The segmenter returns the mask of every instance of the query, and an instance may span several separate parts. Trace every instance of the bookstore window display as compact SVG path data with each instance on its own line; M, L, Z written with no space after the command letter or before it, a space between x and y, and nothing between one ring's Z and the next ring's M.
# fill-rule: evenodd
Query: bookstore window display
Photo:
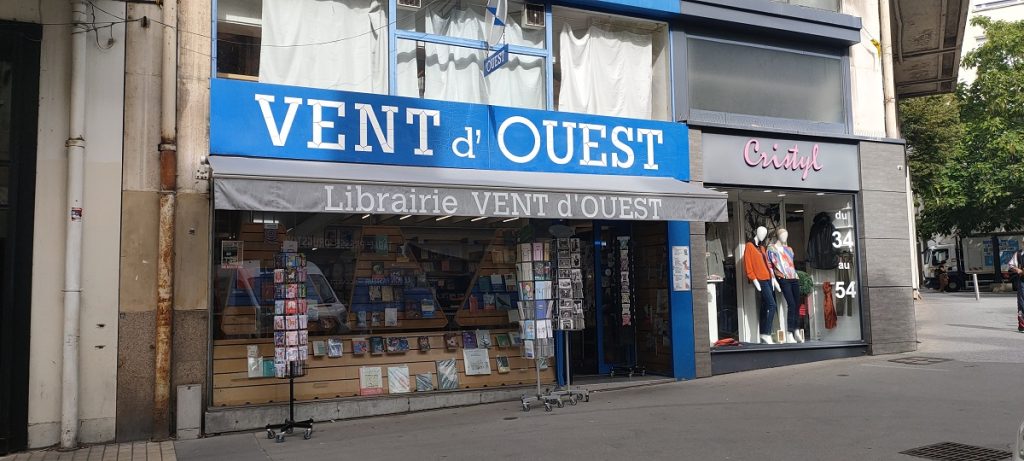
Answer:
M706 224L710 331L712 346L720 351L741 343L781 345L793 347L815 344L861 342L862 333L853 195L780 191L730 190L729 222Z
M578 253L572 252L566 239L567 266L560 266L558 240L534 235L529 219L509 222L494 217L485 221L457 218L451 224L434 217L375 216L217 211L214 295L214 377L213 406L237 405L286 401L288 388L266 378L275 375L273 367L249 365L248 373L239 377L237 359L273 357L276 326L274 257L284 245L293 245L306 256L305 282L296 284L307 295L308 358L305 377L295 380L296 400L534 384L538 370L544 383L554 382L554 330L584 328L583 285ZM526 260L524 250L528 246L531 252Z

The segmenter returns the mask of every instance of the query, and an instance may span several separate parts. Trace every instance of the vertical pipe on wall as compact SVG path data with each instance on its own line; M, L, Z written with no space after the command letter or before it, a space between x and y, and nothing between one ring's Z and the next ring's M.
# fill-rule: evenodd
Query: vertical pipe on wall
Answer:
M161 77L161 143L159 147L159 164L160 180L157 279L158 279L156 316L153 424L154 437L158 439L167 438L170 434L170 409L171 365L173 326L174 258L175 252L174 242L177 178L176 125L177 0L164 0L162 6L163 35Z
M88 30L86 3L81 0L72 0L72 11L71 48L71 78L69 136L66 144L68 157L66 226L63 335L61 423L61 449L75 448L78 444L79 356L82 240L84 183L84 159L86 142L84 137L86 74L86 42Z

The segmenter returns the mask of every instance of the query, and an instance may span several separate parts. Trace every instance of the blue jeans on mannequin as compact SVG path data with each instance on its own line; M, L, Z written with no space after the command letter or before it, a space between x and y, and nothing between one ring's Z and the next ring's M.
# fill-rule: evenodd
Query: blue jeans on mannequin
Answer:
M754 281L761 286L760 294L761 300L759 308L759 330L761 335L770 335L777 307L775 299L773 284L770 280L760 280Z
M782 279L778 279L782 292L787 304L787 312L786 316L787 326L787 331L793 332L798 329L799 313L799 306L800 292L799 279Z

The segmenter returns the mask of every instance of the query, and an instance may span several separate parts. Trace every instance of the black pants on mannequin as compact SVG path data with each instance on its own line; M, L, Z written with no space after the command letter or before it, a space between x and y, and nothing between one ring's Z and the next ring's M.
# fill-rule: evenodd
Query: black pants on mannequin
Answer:
M787 307L787 313L786 318L788 331L794 331L798 329L799 321L799 306L800 292L799 279L784 279L780 278L778 281L782 290L782 293L786 301Z

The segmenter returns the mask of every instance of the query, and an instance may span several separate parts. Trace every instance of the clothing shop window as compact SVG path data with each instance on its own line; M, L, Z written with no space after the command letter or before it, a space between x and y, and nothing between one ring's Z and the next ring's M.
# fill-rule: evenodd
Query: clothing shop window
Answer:
M817 54L753 46L740 43L691 36L687 40L687 72L690 110L835 124L845 124L847 119L841 55Z
M387 2L382 0L217 0L218 76L248 79L266 83L382 94L388 91Z
M712 341L722 347L738 343L757 345L771 344L798 347L802 345L855 342L862 340L859 282L853 195L817 193L745 190L729 190L729 222L707 224L707 256Z
M552 9L552 50L556 57L554 68L554 82L557 110L562 111L646 119L668 120L670 112L668 82L668 24L557 7Z

